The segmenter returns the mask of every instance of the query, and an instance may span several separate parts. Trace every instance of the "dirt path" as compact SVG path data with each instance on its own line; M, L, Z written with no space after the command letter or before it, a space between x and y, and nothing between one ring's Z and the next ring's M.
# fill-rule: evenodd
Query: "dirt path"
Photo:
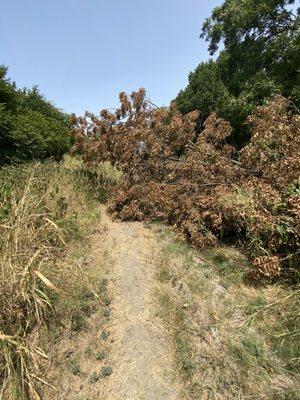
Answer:
M168 346L167 336L161 321L157 314L158 306L155 302L157 281L155 277L156 263L160 250L154 235L150 229L146 229L142 223L113 222L102 207L99 227L93 236L85 274L93 274L92 282L100 282L104 281L108 283L104 294L109 300L109 316L104 316L103 300L96 302L96 308L90 317L86 318L86 327L74 333L68 329L63 332L50 351L51 366L48 372L49 381L57 388L56 394L50 388L43 400L179 400L179 389L172 371L172 351Z
M114 261L113 304L111 321L109 328L113 343L112 356L113 374L104 382L103 391L104 398L108 400L122 399L139 400L152 400L177 399L178 395L171 367L171 356L160 319L156 315L157 306L153 302L155 287L155 264L158 248L150 230L145 229L142 223L121 223L113 222L104 214L108 228L107 233L106 243Z

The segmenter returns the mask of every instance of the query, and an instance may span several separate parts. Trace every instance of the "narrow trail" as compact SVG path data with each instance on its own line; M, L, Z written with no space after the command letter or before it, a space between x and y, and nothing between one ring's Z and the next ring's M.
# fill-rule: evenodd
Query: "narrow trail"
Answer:
M178 381L172 368L173 350L162 322L157 314L156 291L158 282L155 277L157 259L160 254L160 248L154 233L140 222L116 222L111 219L102 206L99 224L91 240L91 250L88 255L89 260L85 267L92 272L93 280L98 282L104 280L108 283L106 292L110 299L109 316L104 316L103 306L98 305L92 314L86 320L86 328L73 333L65 329L51 348L50 353L51 364L48 373L49 380L57 389L54 394L52 389L46 390L43 400L175 400L180 399ZM103 374L103 368L109 367L110 374ZM98 357L99 352L106 353L102 359Z
M144 228L142 223L128 223L112 222L103 210L102 217L107 227L105 242L105 246L112 257L114 266L112 273L112 288L114 298L111 315L111 320L108 328L113 341L111 356L114 373L100 384L103 399L112 400L120 399L143 400L170 400L179 398L178 389L175 384L171 366L172 362L172 357L160 319L156 314L156 306L154 302L156 282L154 277L156 259L158 252L158 246L151 231Z

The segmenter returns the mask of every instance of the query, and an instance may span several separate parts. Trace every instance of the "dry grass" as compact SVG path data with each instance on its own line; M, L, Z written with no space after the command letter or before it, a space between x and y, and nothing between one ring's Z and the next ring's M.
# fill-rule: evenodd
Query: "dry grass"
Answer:
M0 301L1 310L0 323L0 378L1 384L0 397L4 399L40 399L40 384L45 383L40 374L40 363L48 357L39 346L39 334L43 327L52 325L58 319L54 309L60 298L67 297L66 287L61 284L67 275L71 286L73 281L69 277L78 277L79 264L75 259L65 260L70 246L86 233L87 228L91 223L95 209L90 196L91 188L87 177L78 168L68 169L63 165L53 163L43 164L36 163L17 167L8 167L0 169L0 178L2 185L0 189L0 263L1 270L0 283L1 296Z
M183 398L208 400L247 399L286 400L298 399L300 395L299 374L299 357L300 353L299 340L300 329L299 300L299 288L286 287L283 283L275 285L255 286L246 281L247 260L234 248L222 248L211 250L204 254L199 254L183 242L178 241L172 232L158 228L159 239L162 243L162 252L156 274L162 284L159 293L162 314L175 346L176 368L181 371L186 388Z

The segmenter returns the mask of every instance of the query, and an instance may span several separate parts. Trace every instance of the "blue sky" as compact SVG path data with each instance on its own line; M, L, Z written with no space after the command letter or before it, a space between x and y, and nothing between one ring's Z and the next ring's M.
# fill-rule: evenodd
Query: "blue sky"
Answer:
M186 84L189 71L195 68L200 61L208 59L207 43L199 38L201 24L215 6L219 5L223 1L180 0L40 0L11 0L2 2L0 20L0 64L9 65L9 75L20 87L38 84L42 93L59 107L66 111L81 114L86 110L96 112L103 108L109 108L118 106L118 92L123 91L130 92L141 87L145 87L151 100L158 105L167 105Z

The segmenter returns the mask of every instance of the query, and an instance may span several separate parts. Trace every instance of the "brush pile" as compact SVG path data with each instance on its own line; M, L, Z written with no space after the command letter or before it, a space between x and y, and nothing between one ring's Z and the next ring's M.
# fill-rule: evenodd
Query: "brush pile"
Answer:
M294 271L299 259L300 221L300 164L298 159L300 146L300 117L292 110L288 100L278 96L266 106L257 108L248 119L252 132L250 143L238 152L228 143L232 128L229 123L213 114L208 117L200 134L195 133L198 117L198 111L183 115L172 105L169 109L156 109L147 98L144 88L128 96L124 93L120 94L120 108L113 113L103 109L98 117L87 112L84 117L73 120L75 142L73 151L82 155L87 168L92 168L100 162L107 161L122 169L124 174L121 184L117 187L110 203L110 210L121 220L160 220L172 225L192 243L201 249L217 245L221 241L243 244L252 258L251 276L258 279L272 279L285 272L287 266L289 272Z

